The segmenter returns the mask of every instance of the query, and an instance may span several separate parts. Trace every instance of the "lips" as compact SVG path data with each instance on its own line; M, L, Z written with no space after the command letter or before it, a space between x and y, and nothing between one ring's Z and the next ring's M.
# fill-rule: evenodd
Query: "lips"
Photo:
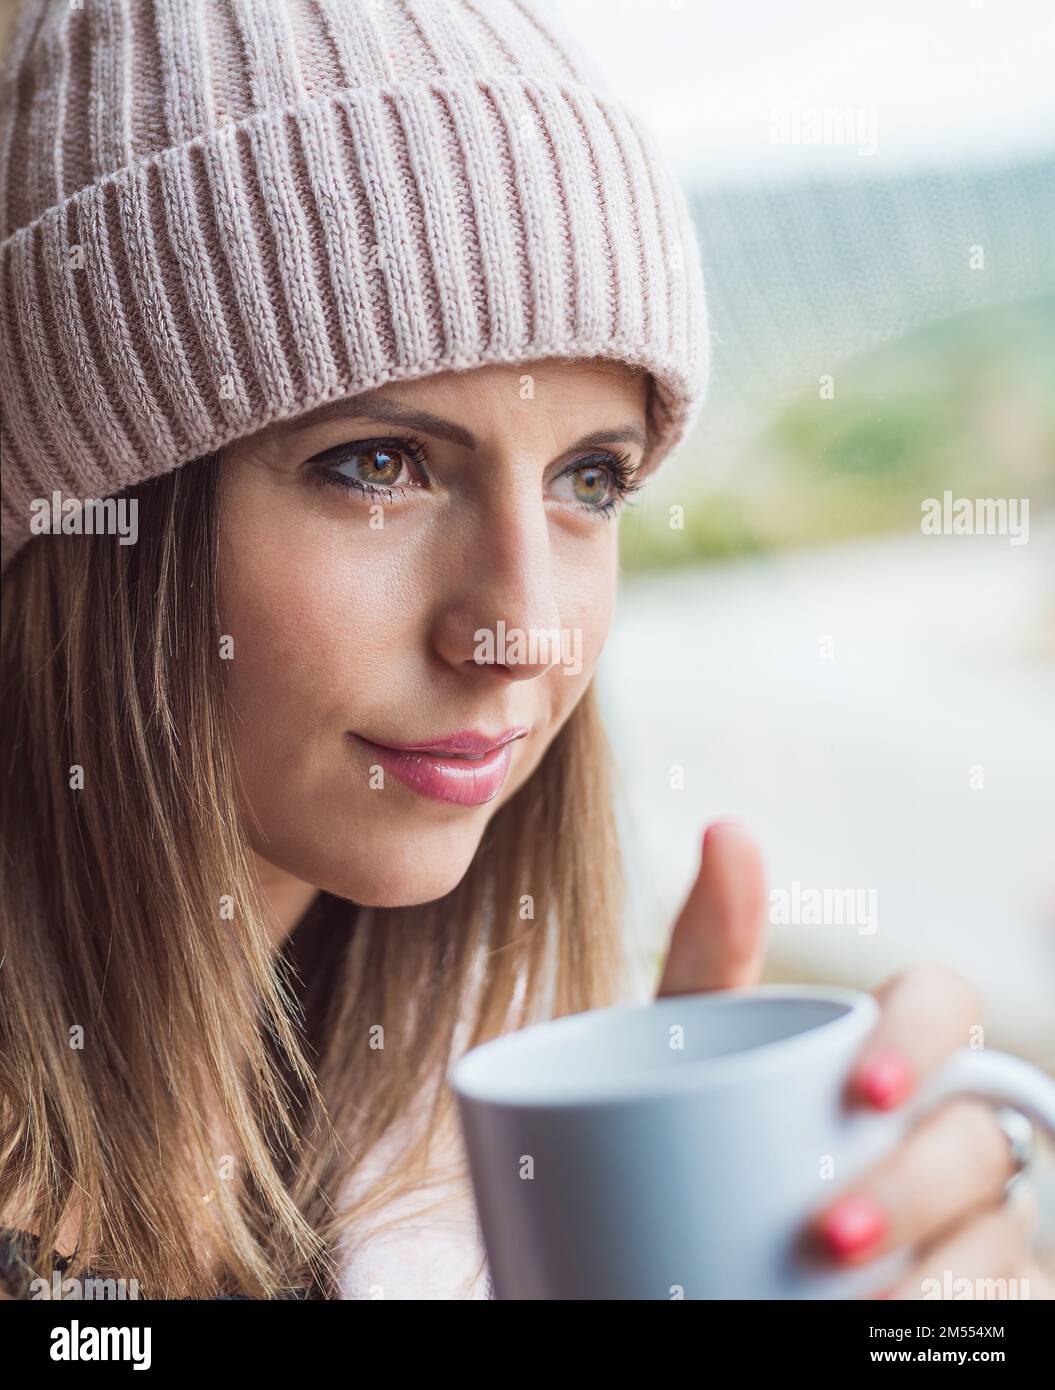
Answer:
M412 744L379 744L360 735L354 736L374 760L404 784L427 798L465 806L482 805L494 799L501 789L511 764L511 742L527 734L526 729L514 728L493 737L471 730L465 730L438 740Z
M492 737L474 730L462 730L441 739L418 743L388 743L375 745L401 752L455 753L473 757L480 757L503 745L526 734L527 730L518 726Z

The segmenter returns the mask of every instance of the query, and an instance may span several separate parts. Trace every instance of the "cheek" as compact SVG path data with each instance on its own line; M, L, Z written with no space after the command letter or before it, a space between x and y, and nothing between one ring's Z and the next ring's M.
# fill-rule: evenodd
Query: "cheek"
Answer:
M554 577L557 601L561 618L561 659L544 676L551 737L557 733L584 694L605 646L613 617L617 576L617 551L604 544L579 547L572 558L557 556Z
M246 755L277 767L299 748L303 752L313 735L337 738L354 724L356 711L378 683L392 680L394 657L406 644L416 622L403 570L380 545L317 525L305 508L295 509L285 491L259 492L248 485L225 510L220 591L224 630L234 638L234 657L229 670L230 692Z
M618 569L618 554L614 523L598 521L593 524L606 528L595 544L580 547L564 564L558 559L555 580L562 627L579 652L584 674L588 677L601 655L609 633L614 610Z

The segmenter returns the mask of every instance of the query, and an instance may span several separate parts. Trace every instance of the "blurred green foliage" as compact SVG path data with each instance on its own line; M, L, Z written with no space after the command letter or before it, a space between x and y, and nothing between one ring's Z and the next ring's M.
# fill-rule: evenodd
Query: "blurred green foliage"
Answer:
M1033 516L1055 504L1055 299L1049 298L980 311L932 324L835 370L833 398L822 400L819 388L784 405L748 446L738 464L709 488L705 482L689 495L679 488L676 498L685 508L684 530L671 529L666 504L649 505L648 496L623 516L620 541L622 565L626 570L669 567L919 527L921 503L950 489L955 497L1028 497ZM707 460L701 457L695 471L706 478ZM693 464L687 461L680 479L693 475Z

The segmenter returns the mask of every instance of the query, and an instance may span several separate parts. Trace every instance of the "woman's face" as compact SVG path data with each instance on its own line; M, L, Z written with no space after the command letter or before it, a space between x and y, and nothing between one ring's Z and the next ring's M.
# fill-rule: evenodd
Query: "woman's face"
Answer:
M225 461L221 521L221 606L224 633L234 639L230 676L235 715L235 749L251 846L268 865L307 884L369 906L411 905L442 897L464 876L490 817L527 781L588 685L608 632L615 588L621 479L633 473L644 455L647 376L615 363L548 360L522 367L495 366L391 385L268 429L230 448ZM452 739L458 748L429 752L395 752L393 745L418 749Z

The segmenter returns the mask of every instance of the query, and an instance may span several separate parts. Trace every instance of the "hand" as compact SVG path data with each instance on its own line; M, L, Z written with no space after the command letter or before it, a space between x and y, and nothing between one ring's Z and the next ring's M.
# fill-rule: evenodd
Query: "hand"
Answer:
M918 1300L935 1288L941 1298L962 1279L969 1279L975 1297L1055 1298L1055 1280L1041 1268L1031 1248L1037 1215L1036 1193L1023 1181L1009 1201L1003 1202L1003 1186L1014 1170L1010 1148L987 1103L966 1098L949 1101L929 1114L882 1163L816 1214L813 1235L834 1261L857 1265L903 1246L914 1250L913 1266L896 1287L879 1296ZM657 993L659 997L757 984L764 964L768 918L765 876L760 851L751 837L735 823L717 823L705 832L699 873L675 925ZM953 970L927 964L906 969L876 991L881 1018L861 1054L850 1082L850 1102L889 1110L907 1098L923 1078L966 1041L969 1028L980 1020L984 1010L970 985Z

